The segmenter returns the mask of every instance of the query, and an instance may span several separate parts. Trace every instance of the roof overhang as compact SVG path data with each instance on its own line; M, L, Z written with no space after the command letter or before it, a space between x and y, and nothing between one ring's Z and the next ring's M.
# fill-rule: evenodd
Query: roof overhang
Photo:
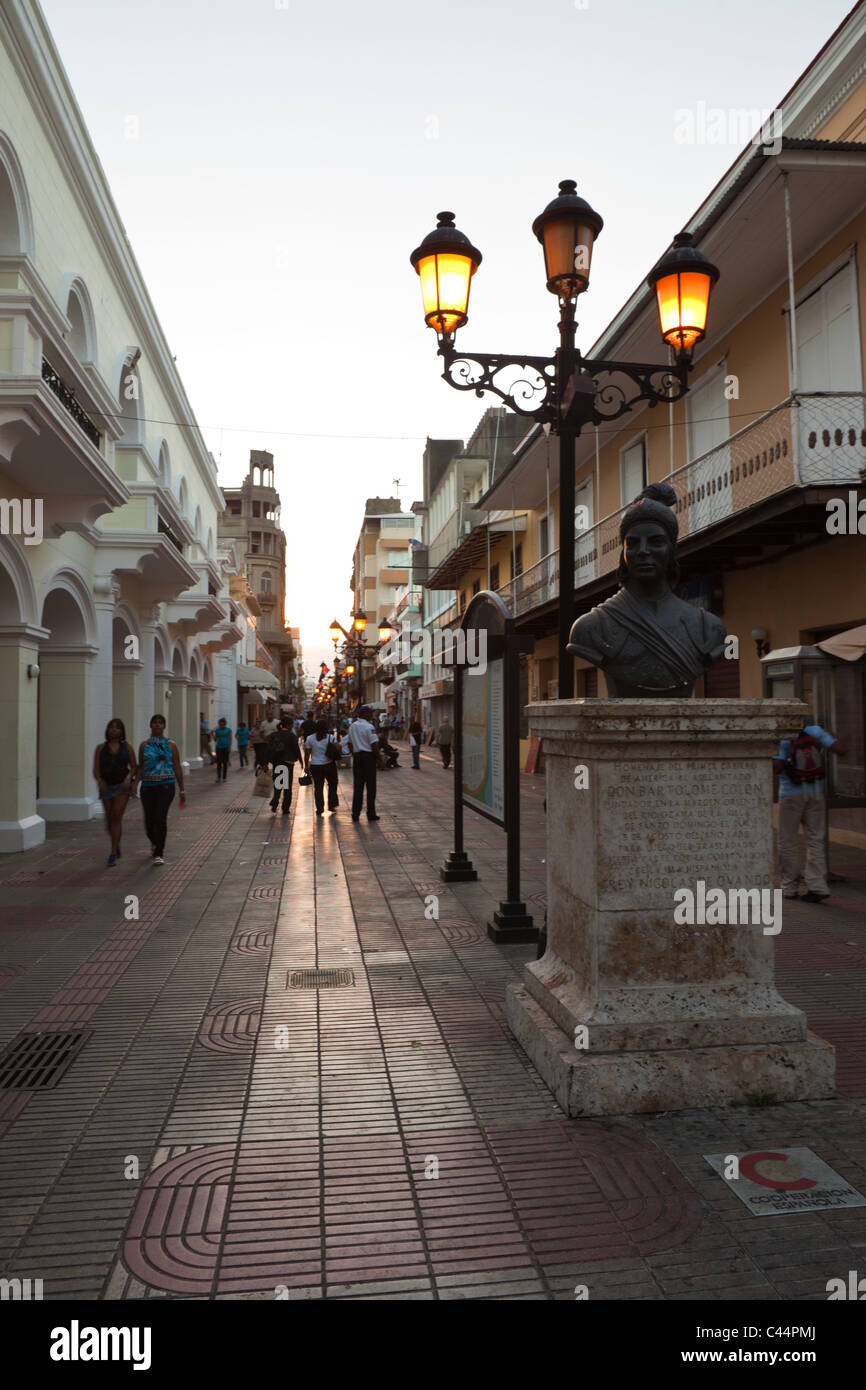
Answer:
M424 587L430 590L453 589L460 578L469 570L486 565L488 550L488 537L502 534L525 533L527 525L526 516L498 520L475 526L463 540L445 559L431 575Z

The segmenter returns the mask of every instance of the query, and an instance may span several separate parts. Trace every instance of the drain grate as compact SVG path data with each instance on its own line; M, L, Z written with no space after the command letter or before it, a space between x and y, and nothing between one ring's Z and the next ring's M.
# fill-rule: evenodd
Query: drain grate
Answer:
M223 809L225 814L248 814L248 807L228 807Z
M339 988L353 986L355 982L355 978L353 969L338 968L290 971L287 978L287 988L294 989L308 989Z
M57 1084L93 1032L41 1032L21 1034L10 1043L0 1056L0 1089L39 1089L52 1088Z

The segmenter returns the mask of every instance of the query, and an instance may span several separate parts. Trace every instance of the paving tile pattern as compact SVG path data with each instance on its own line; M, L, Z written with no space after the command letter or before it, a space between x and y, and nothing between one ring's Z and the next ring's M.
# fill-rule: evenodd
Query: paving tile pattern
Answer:
M300 789L290 817L272 817L242 773L215 787L207 771L192 775L189 808L172 814L167 867L157 872L144 858L131 822L117 869L97 869L104 847L98 826L50 827L49 845L16 858L3 882L0 987L5 988L0 1046L22 1029L87 1023L94 1035L54 1092L33 1096L0 1092L0 1273L44 1278L46 1298L572 1299L584 1284L592 1298L810 1298L824 1296L825 1279L856 1267L866 1241L866 1219L859 1210L756 1222L705 1163L703 1153L802 1143L815 1149L854 1185L866 1190L864 991L866 856L842 852L846 897L835 910L793 905L777 944L780 988L839 1049L840 1100L809 1105L702 1111L606 1121L566 1121L505 1025L504 990L535 948L492 945L485 926L504 891L504 840L495 825L469 815L466 838L480 881L446 886L437 873L450 847L451 775L425 752L420 773L405 768L380 778L380 822L352 824L346 815L350 778L341 774L341 812L318 821ZM540 925L546 899L543 779L524 777L522 892ZM351 970L355 984L335 989L289 989L292 971ZM140 899L137 919L122 915L130 893Z

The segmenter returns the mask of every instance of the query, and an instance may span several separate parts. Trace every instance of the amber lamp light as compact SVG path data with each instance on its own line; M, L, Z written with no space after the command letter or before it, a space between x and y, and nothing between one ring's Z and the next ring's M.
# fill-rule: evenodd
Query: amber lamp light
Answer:
M705 334L711 289L719 277L719 270L693 244L693 236L688 233L680 233L675 237L673 246L659 262L647 278L648 287L655 290L662 338L682 357L690 358L695 345Z
M386 622L380 622L378 629L378 634L380 643L386 643L390 640L392 632L391 626Z
M481 262L483 256L454 225L454 213L444 211L439 213L437 226L410 255L411 262L420 277L425 321L441 337L449 338L468 321L467 313L471 279Z
M355 615L353 621L353 625L356 631L361 635L365 631L366 625L366 616L362 610L359 610Z
M342 633L342 630L339 624L335 619L330 626L329 631L332 642L336 645Z
M603 228L603 219L584 199L577 195L575 180L562 180L559 185L560 193L534 221L532 230L543 246L548 290L563 300L573 299L588 288L590 265L594 242Z

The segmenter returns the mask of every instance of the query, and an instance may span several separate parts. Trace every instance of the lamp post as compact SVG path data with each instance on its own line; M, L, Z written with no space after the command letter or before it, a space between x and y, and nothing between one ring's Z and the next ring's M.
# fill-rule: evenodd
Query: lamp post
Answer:
M547 289L558 297L560 345L553 357L458 352L454 334L466 324L471 281L483 256L454 225L454 213L440 212L437 225L411 254L410 260L420 278L426 324L436 332L445 380L457 390L494 393L514 411L547 425L559 436L559 526L558 691L560 698L574 697L574 664L567 652L574 607L574 550L575 442L584 425L614 421L642 400L653 406L677 401L687 392L694 347L705 333L710 292L720 273L694 245L690 233L680 233L646 280L655 293L662 339L674 353L674 363L665 365L584 358L575 347L576 298L588 288L593 246L604 221L577 192L574 180L563 180L558 194L534 221L532 230L543 247ZM496 380L516 367L518 378Z
M354 674L357 665L359 678L359 691L363 696L361 667L361 663L365 657L373 656L377 654L381 646L390 641L393 629L385 619L378 624L378 643L370 645L364 644L363 637L367 624L367 616L361 608L352 615L352 627L348 631L334 618L328 631L336 648L341 633L344 638L350 660L345 669L347 674Z

